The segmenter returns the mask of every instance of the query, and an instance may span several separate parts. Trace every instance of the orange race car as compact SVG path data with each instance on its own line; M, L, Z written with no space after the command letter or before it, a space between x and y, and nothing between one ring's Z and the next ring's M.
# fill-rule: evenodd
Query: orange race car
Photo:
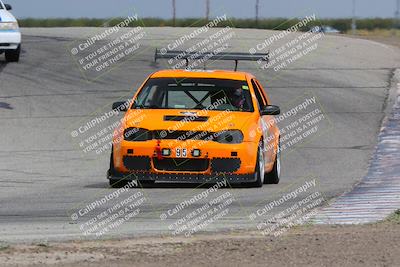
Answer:
M280 114L280 108L270 104L270 100L257 79L251 74L245 72L212 70L162 70L150 75L136 93L130 102L115 102L112 108L126 112L119 127L115 129L109 169L107 175L111 186L118 186L132 180L150 183L155 181L170 182L212 183L225 180L229 183L245 183L250 186L261 187L263 183L278 184L280 176L280 165L279 130L272 115ZM227 53L218 56L235 60L237 69L237 60L254 60L257 55ZM171 58L177 53L171 53Z

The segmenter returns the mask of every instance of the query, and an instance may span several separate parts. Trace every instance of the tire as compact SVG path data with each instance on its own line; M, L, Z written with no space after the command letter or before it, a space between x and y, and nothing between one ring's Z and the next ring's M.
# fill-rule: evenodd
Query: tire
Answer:
M18 62L20 57L21 45L19 45L17 49L13 50L6 50L5 53L5 58L7 62Z
M111 188L119 188L123 187L128 184L128 181L123 178L121 180L109 179L109 184Z
M126 179L122 178L120 180L114 179L109 179L109 183L110 187L115 188L119 188L125 186L128 182ZM109 169L107 173L108 175L106 176L110 177L114 176L115 173L113 161L113 148L110 157L110 164Z
M259 146L258 144L257 156L255 169L255 173L254 174L256 178L256 181L249 184L251 188L252 187L257 187L259 188L263 186L265 174L265 166L264 155L262 149L262 145L261 141Z
M265 174L264 181L265 184L278 184L280 180L281 168L281 159L280 140L278 143L278 149L274 163L273 167L271 171L271 172Z

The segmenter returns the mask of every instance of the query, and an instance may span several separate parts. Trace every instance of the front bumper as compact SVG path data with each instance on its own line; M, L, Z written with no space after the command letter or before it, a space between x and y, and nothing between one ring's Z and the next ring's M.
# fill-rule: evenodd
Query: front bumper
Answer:
M0 30L0 49L1 51L10 50L14 50L18 48L18 47L21 43L21 34L19 31L13 30Z
M131 179L171 182L214 183L219 181L226 180L231 183L238 183L255 181L254 171L255 171L257 148L258 144L251 142L244 142L240 144L222 144L211 141L204 142L198 141L193 142L179 141L164 140L159 141L155 140L136 142L123 141L114 145L113 155L114 155L113 161L114 167L113 173L108 173L108 178L114 180L119 180L123 178ZM171 149L171 155L167 157L158 158L156 152L156 146L160 149L167 148ZM177 157L176 152L176 148L187 148L187 153L185 158ZM192 156L191 151L194 149L200 149L202 155L198 157Z

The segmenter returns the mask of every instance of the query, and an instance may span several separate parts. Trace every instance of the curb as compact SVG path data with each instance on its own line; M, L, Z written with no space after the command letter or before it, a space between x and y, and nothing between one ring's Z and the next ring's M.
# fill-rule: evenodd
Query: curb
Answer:
M320 209L315 217L311 221L317 224L354 224L373 223L384 220L388 216L400 208L400 69L396 69L391 80L391 86L385 111L386 115L382 123L382 127L378 136L378 142L369 167L368 172L364 178L349 192L344 194L335 200L328 206Z

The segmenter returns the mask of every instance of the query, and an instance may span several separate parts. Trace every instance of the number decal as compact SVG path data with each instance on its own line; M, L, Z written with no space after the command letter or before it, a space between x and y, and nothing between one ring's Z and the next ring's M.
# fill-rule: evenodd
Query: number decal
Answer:
M180 149L181 148L176 148L176 156L177 158L182 157L186 158L187 156L187 150L186 148Z

